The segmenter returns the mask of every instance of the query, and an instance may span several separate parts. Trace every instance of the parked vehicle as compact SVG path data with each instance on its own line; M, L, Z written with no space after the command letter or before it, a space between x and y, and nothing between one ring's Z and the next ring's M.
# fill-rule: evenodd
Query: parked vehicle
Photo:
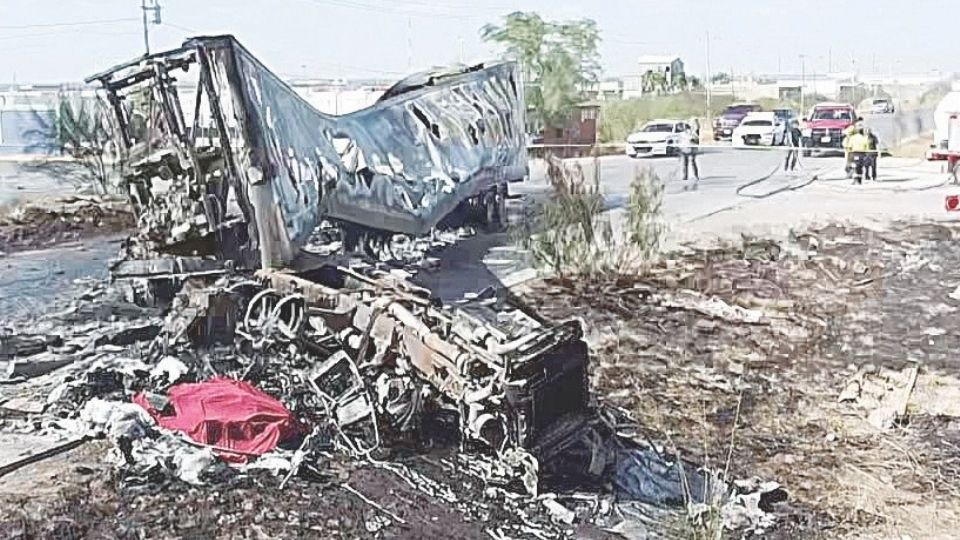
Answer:
M677 154L677 145L680 134L687 129L687 122L679 120L659 119L648 122L637 131L629 135L626 140L626 155L633 157L646 157L658 155L668 156Z
M843 134L845 129L856 122L858 117L853 106L847 103L831 103L827 102L815 105L811 110L802 129L802 145L805 149L804 154L809 155L814 148L842 150Z
M734 129L739 126L744 117L751 112L760 112L761 108L759 105L750 103L740 103L731 105L715 120L713 128L714 136L714 140L731 140Z
M888 98L874 98L870 100L870 114L891 114L895 112L895 108L893 102Z
M774 112L753 112L746 115L737 128L732 131L732 144L739 145L755 146L759 145L770 146L781 145L784 141L784 134L783 123L778 120Z

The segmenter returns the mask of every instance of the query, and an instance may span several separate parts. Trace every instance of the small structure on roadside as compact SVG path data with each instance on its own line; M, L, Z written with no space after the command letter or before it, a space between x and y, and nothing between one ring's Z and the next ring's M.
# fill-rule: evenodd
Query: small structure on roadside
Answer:
M542 145L542 149L556 155L566 157L583 155L589 153L598 141L598 130L600 111L600 103L589 101L578 105L565 124L561 126L544 128L542 134L533 141L537 145ZM535 147L530 150L533 155L539 154L540 150Z

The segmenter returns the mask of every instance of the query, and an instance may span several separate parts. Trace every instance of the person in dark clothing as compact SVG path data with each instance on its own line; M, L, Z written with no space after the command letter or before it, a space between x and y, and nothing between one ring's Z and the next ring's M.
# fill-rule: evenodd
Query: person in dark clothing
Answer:
M696 158L697 150L699 143L699 122L695 120L691 120L687 125L685 130L681 134L679 138L680 142L680 152L681 166L683 173L683 180L687 181L689 177L689 169L692 168L693 174L697 182L699 182L699 171Z
M868 128L864 128L864 134L867 138L867 144L868 150L863 157L863 163L866 179L876 181L877 177L878 145L878 137Z
M868 144L868 139L861 129L856 129L853 134L848 137L847 142L853 162L855 166L855 184L862 184L862 180L865 172L866 158L869 153Z
M802 138L802 134L797 121L793 119L785 128L785 143L789 148L784 165L784 170L789 171L795 170L798 162L798 156Z

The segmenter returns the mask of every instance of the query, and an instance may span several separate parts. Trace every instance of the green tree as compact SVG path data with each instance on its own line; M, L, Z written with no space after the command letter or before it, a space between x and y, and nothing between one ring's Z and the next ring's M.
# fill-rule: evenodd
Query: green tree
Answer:
M728 84L731 82L731 78L729 74L721 72L714 74L711 78L711 82L714 84Z
M688 88L688 79L684 73L678 73L671 81L671 90L676 91L686 91Z
M527 107L533 112L532 122L536 128L562 125L577 104L581 102L583 89L588 85L598 81L600 70L598 44L600 39L597 24L589 19L561 23L546 21L535 12L515 12L506 16L502 25L488 24L482 27L481 36L486 41L496 43L504 47L507 53L520 63L525 83Z
M668 87L668 82L664 73L656 71L648 71L643 76L643 93L657 93L658 95L667 91Z

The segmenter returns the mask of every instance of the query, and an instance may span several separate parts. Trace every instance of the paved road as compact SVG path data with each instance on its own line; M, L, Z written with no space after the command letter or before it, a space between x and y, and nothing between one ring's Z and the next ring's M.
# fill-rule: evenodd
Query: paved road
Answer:
M613 209L625 206L629 198L631 183L638 169L649 167L665 184L663 211L668 221L678 224L697 219L736 205L747 204L759 197L772 196L786 188L799 186L809 181L811 177L842 166L842 157L806 157L801 164L802 170L792 173L782 171L782 162L785 157L785 148L746 149L717 146L704 148L704 154L698 157L701 179L699 183L683 182L679 159L675 158L632 159L625 156L611 156L600 159L601 184L607 204ZM546 190L542 167L533 167L531 181L520 188L536 193ZM585 168L592 167L592 160L580 160ZM744 188L739 194L737 190L753 181L757 184Z
M721 211L749 205L786 192L786 188L803 186L815 175L834 174L842 168L843 157L815 157L803 159L803 171L788 174L781 171L781 160L786 156L782 150L733 149L727 145L705 149L708 153L700 156L701 180L698 185L680 180L679 160L675 158L632 159L625 156L610 156L599 159L601 188L615 221L629 200L631 182L637 169L648 167L665 183L663 214L670 227L678 228ZM477 234L439 253L439 268L420 272L416 279L445 301L457 300L466 292L474 292L486 287L511 283L531 274L529 256L515 248L508 234ZM528 182L512 185L511 191L525 195L528 200L546 197L549 190L542 163L534 162L531 166L531 177ZM511 201L511 221L515 223L524 218L522 211L523 201ZM590 176L594 160L579 160ZM756 184L738 192L741 187L752 182Z
M0 256L0 321L24 318L28 314L35 315L49 310L54 300L73 288L75 279L89 277L102 278L107 277L108 262L116 256L119 250L119 238L104 237L90 240L80 244L60 246L50 249L16 253Z
M19 201L40 196L68 193L75 191L75 185L63 181L56 175L48 171L39 170L35 167L25 166L21 163L9 161L0 161L0 207ZM70 165L60 165L69 169Z

